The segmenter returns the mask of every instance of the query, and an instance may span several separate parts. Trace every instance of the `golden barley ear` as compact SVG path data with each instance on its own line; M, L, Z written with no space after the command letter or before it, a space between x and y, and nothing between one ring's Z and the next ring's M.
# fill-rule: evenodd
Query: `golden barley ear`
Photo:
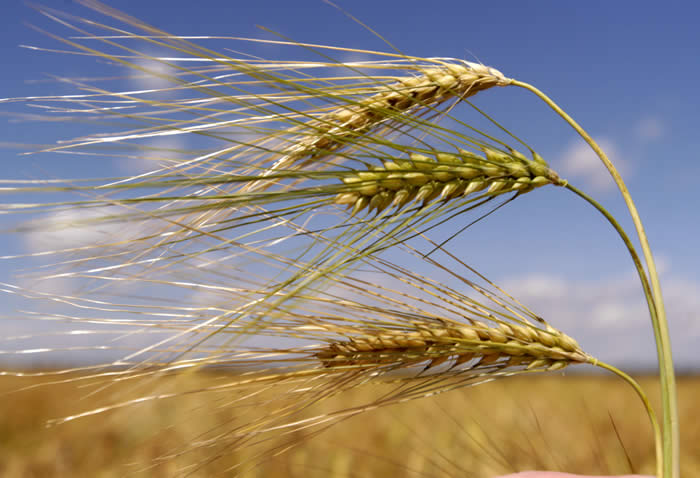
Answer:
M572 338L550 327L545 331L538 331L515 324L504 323L492 328L478 320L471 324L453 327L434 328L417 326L416 330L379 332L373 329L344 341L331 343L316 355L326 367L385 363L404 363L408 365L428 361L426 368L431 368L454 359L454 367L478 358L476 365L483 365L502 360L511 365L525 365L529 368L540 368L546 365L548 370L557 370L565 367L570 363L582 363L589 360Z
M438 66L432 68L417 66L418 76L401 79L395 83L376 88L383 90L357 102L347 100L349 105L336 109L307 125L313 132L299 141L273 166L273 170L303 166L342 147L356 143L359 137L371 131L374 127L393 120L404 122L407 114L418 115L427 110L434 110L449 100L462 100L494 86L506 86L509 81L495 69L467 62L434 61ZM308 161L300 165L294 164L304 159Z

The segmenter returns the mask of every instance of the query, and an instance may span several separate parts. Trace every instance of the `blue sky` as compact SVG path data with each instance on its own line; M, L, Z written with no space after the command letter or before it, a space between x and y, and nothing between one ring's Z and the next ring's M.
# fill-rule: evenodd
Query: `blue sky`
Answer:
M694 2L594 2L467 2L463 1L417 2L405 1L339 1L339 5L376 31L403 52L411 55L449 57L486 63L507 75L534 84L557 101L599 141L619 165L641 213L660 266L679 366L696 368L700 358L700 284L697 245L700 232L698 189L700 138L696 130L700 104L696 83L700 73L700 34L696 33L700 6ZM458 247L479 247L479 254L468 261L559 327L579 338L586 349L614 362L647 367L653 364L652 340L643 302L636 288L632 265L615 235L592 209L566 191L542 191L532 194L474 228ZM291 2L264 0L251 2L162 0L114 1L109 4L173 34L271 37L255 26L259 24L296 41L388 51L383 41L333 7L317 0ZM541 103L525 91L510 88L488 93L480 105L531 144L560 174L594 194L630 228L622 201L602 167L592 160L573 132ZM103 65L92 60L23 49L20 44L57 48L58 42L28 27L28 23L55 33L62 30L19 1L5 0L0 25L0 52L5 66L0 77L0 98L69 92L65 86L47 80L47 75L100 76ZM40 171L79 173L77 163L17 155L26 144L46 143L81 134L79 125L17 121L17 117L5 114L0 132L0 160L4 177L37 177ZM50 6L78 15L93 15L72 1L53 1ZM285 53L276 48L261 48L254 53L274 59ZM16 104L0 104L0 113L28 111ZM622 345L612 346L610 336L624 337ZM11 273L6 270L1 280L9 282ZM216 42L212 48L226 48L226 43Z

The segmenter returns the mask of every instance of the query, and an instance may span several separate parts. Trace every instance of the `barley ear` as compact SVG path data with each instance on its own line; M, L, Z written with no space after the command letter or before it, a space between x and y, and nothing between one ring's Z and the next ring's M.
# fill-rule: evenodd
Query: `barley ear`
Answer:
M452 99L463 99L473 96L479 92L497 86L506 86L511 82L500 72L492 68L468 62L438 62L438 66L420 68L420 76L401 78L396 82L381 88L381 92L339 108L307 124L313 131L285 152L285 156L273 166L273 170L288 169L294 164L305 159L315 161L353 141L370 131L374 126L390 119L403 118L422 109L433 109Z
M561 186L567 184L541 160L529 160L515 150L504 152L483 146L483 156L463 149L456 153L436 153L433 157L417 153L409 153L409 161L396 161L386 160L381 166L365 171L357 171L343 178L346 187L335 198L336 203L351 208L354 215L368 204L370 213L373 209L380 211L389 206L395 206L398 212L411 201L418 201L425 205L437 199L444 201L485 191L487 195L503 194L510 192L525 193L549 184Z

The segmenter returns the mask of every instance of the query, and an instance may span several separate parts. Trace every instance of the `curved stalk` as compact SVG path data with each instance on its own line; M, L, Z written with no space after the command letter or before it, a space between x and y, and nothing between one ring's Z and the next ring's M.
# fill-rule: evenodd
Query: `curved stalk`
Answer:
M655 335L659 334L656 306L653 297L652 291L642 263L635 248L629 237L618 222L603 206L590 196L572 185L567 183L565 187L595 207L609 222L618 233L628 250L633 261L643 287L645 297L652 320Z
M633 221L639 238L648 271L654 306L656 313L651 316L656 340L660 379L662 391L663 421L663 452L664 460L662 477L667 478L680 478L680 471L679 426L675 378L668 327L659 280L650 246L638 212L629 192L621 176L612 163L599 146L581 126L546 95L534 86L512 79L511 85L521 87L533 93L546 103L570 125L582 137L598 156L611 174L623 197Z
M661 439L662 435L658 421L654 410L649 401L647 396L637 381L627 374L613 366L603 362L598 361L594 359L591 363L594 365L609 371L615 374L630 384L633 388L643 403L649 417L654 434L655 442L656 469L657 476L662 476L663 470L663 444Z

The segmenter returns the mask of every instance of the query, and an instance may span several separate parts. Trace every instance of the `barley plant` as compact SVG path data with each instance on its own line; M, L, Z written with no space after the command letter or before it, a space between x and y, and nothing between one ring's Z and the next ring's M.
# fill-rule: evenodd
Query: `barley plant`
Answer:
M104 24L37 6L39 12L56 21L65 34L45 33L63 45L62 53L91 57L167 81L170 86L147 90L111 89L85 79L67 80L77 89L74 94L1 100L4 104L19 102L71 121L89 121L91 133L44 148L39 152L115 158L148 158L158 166L140 174L106 178L3 179L3 213L17 219L13 230L44 238L45 251L3 256L5 263L34 263L18 282L1 286L5 293L27 300L20 319L55 324L50 338L38 333L13 339L9 356L41 355L46 365L67 356L91 359L62 368L30 372L7 368L6 375L51 377L47 384L70 383L102 398L103 406L52 419L51 426L187 395L205 396L212 408L236 408L236 418L192 440L186 448L166 451L156 461L177 460L179 456L206 451L213 459L241 453L235 472L245 470L342 420L372 409L509 376L587 364L608 369L632 384L646 407L656 436L657 476L678 477L678 437L674 375L663 304L653 260L636 208L612 163L579 125L538 89L481 64L448 58L427 58L279 40L230 38L238 44L273 43L313 59L276 61L212 50L187 38L168 34L95 1L82 1L107 19ZM459 238L475 223L541 187L567 189L594 206L618 232L634 261L647 299L658 348L663 404L663 419L659 425L643 390L628 375L586 353L575 340L536 314L468 264L475 251L459 250ZM643 252L640 257L626 232L602 205L567 181L529 145L469 100L483 91L519 87L537 95L581 135L610 170L630 210ZM155 385L157 377L179 377L206 370L227 370L230 378L210 388L168 391ZM362 387L387 387L376 399L341 409L323 409L326 399ZM80 239L71 247L54 247L51 235L70 228ZM187 149L159 148L153 140L186 136L194 146ZM109 393L111 385L127 382L140 394L136 400ZM338 62L333 55L358 51L371 60ZM211 412L207 407L192 411L193 417Z

